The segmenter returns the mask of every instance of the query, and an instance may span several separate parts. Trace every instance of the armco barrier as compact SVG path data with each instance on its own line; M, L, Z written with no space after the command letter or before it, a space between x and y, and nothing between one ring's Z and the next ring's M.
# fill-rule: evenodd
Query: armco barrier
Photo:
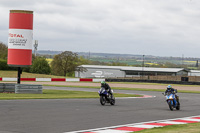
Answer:
M42 85L35 85L25 84L21 84L5 83L0 83L0 93L23 93L38 94L42 94Z
M44 82L49 81L49 82L53 81L68 82L98 82L105 81L105 79L99 79L93 78L95 79L89 78L21 78L21 81L39 81L43 82L42 81ZM8 77L4 78L5 77L1 78L0 77L0 81L17 81L17 78L6 78Z
M42 85L38 85L24 84L16 84L15 87L15 93L20 94L42 94Z
M0 83L0 93L7 92L8 92L11 93L9 92L14 93L15 91L15 85L17 84L5 83Z

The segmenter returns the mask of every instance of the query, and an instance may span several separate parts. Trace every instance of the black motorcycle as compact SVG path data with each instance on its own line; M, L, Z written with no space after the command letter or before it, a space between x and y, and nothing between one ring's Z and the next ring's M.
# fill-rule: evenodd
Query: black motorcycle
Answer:
M105 103L110 103L111 105L115 105L115 98L113 94L111 96L106 89L102 87L102 89L101 87L99 91L98 92L100 97L100 101L101 105L105 105ZM114 91L112 90L111 90L112 92Z

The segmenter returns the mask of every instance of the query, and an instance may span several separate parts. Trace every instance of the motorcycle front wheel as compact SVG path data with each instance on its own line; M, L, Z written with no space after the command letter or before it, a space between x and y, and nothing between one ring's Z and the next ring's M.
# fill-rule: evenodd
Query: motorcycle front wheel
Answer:
M105 96L100 96L100 101L101 105L105 105L106 101Z
M168 100L168 104L171 111L173 111L173 105L171 104L171 100Z

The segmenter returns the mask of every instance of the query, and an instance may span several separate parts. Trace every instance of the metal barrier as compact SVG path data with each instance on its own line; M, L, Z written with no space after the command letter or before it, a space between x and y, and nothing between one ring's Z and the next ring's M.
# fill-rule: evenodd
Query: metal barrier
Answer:
M14 93L15 91L15 85L17 84L7 83L0 83L0 93L5 93L3 92L8 93Z
M42 85L38 85L26 84L16 84L15 87L15 93L22 94L42 94Z

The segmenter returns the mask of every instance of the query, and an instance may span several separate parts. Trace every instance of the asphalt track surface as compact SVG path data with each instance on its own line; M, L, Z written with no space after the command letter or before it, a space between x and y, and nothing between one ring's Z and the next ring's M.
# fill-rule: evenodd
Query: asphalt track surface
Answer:
M170 111L163 95L159 92L137 91L119 90L115 90L115 92L121 93L142 94L155 96L157 97L151 98L122 99L116 99L116 106L107 105L103 106L99 104L99 99L45 99L23 100L0 100L0 133L59 133L98 128L127 124L143 122L177 118L191 116L200 115L200 94L178 93L180 97L181 109L180 111ZM97 93L98 89L75 88L59 87L48 87L44 86L44 89L76 90L89 91L93 91Z

